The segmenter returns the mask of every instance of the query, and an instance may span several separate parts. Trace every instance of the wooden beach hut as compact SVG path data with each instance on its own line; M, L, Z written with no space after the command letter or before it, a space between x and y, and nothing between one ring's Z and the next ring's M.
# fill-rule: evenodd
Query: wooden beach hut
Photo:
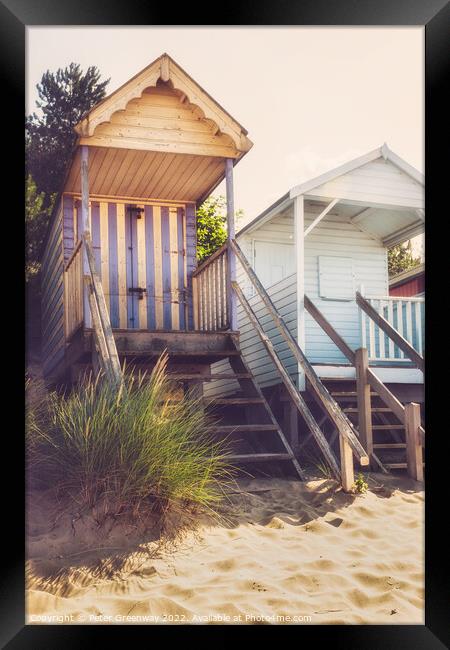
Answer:
M236 236L238 261L236 290L240 295L238 322L241 349L255 378L273 403L280 403L280 417L293 448L301 455L305 441L312 438L311 427L305 427L295 391L302 396L313 412L327 441L339 452L340 430L338 412L350 420L375 469L387 471L409 467L412 477L422 476L422 444L424 440L420 408L424 400L424 331L425 305L423 296L390 295L387 259L388 248L424 232L424 178L419 172L393 152L385 145L292 188L241 230ZM239 389L236 383L229 380L210 387L209 394L231 394ZM228 365L223 361L214 368L223 373Z
M230 247L224 247L209 259L207 269L199 272L196 262L196 207L226 178L228 232L230 239L234 237L233 168L252 146L246 130L169 56L164 54L92 109L76 127L78 141L51 223L43 256L42 291L43 370L48 383L70 383L89 368L101 368L113 379L120 376L123 361L137 369L150 369L164 349L169 353L169 370L183 388L218 382L218 378L211 375L211 364L227 358L231 369L219 378L235 377L240 387L240 396L215 400L215 408L233 414L232 422L218 427L217 434L238 436L234 463L285 463L299 476L301 470L270 408L241 355L238 342L236 297L230 286L235 277L235 255Z

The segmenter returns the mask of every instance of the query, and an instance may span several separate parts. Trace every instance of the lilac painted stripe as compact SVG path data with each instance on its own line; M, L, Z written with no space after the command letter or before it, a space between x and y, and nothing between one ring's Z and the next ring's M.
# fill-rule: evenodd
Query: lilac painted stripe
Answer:
M127 304L127 328L134 328L134 305L133 294L129 292L129 288L133 286L132 263L132 244L131 221L132 218L128 209L129 206L126 206L125 213L125 240L126 278Z
M82 235L83 230L82 227L82 217L81 202L77 200L77 240L80 240Z
M194 204L186 204L186 244L187 276L186 280L187 288L188 318L188 330L194 330L193 300L192 291L192 274L196 265L196 210Z
M66 261L69 258L74 248L74 214L73 197L69 196L63 196L63 211L64 217L63 221L64 241L64 257Z
M170 256L170 235L169 212L169 207L161 207L161 235L162 257L162 273L163 295L163 328L169 330L172 328L171 316L171 279Z
M95 263L96 271L101 279L101 247L100 224L100 206L98 202L92 205L91 218L92 240L94 251Z
M156 330L155 300L155 267L154 244L153 214L153 210L152 206L145 206L145 236L146 258L147 309L147 328L150 330Z
M179 317L180 329L186 329L185 308L184 276L184 256L182 253L184 246L183 211L182 208L177 208L177 233L178 247L177 245L178 253L178 298L180 302L179 307Z
M109 280L110 302L110 313L111 325L114 329L119 327L119 306L118 283L118 264L117 241L117 215L116 204L108 203L108 230L109 252Z
M132 258L132 287L139 287L138 278L138 254L137 231L137 214L130 214L131 228L131 244L132 248L131 252ZM139 317L139 298L138 294L133 294L134 329L140 328Z

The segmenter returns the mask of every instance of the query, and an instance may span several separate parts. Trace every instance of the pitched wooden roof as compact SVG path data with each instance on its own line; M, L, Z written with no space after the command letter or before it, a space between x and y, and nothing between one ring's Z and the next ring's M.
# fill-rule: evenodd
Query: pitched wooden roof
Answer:
M79 144L87 144L108 146L105 139L99 143L97 129L100 125L114 121L113 115L119 111L124 111L132 100L140 98L163 81L178 94L180 105L186 102L200 110L203 117L213 127L208 143L210 150L217 146L217 156L239 158L249 150L253 144L247 136L247 130L240 124L177 64L169 55L164 53L149 65L93 108L75 128L79 136ZM158 143L147 144L143 148L158 150ZM169 145L163 150L176 152L175 148ZM186 151L178 149L179 153L198 153L195 151ZM117 138L112 140L111 146L117 146ZM140 148L136 142L134 148ZM124 142L124 146L130 146Z

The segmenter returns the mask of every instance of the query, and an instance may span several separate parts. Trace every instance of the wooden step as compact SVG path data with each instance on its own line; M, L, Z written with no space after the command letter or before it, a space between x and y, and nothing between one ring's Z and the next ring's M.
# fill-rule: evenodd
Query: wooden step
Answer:
M286 453L262 453L258 454L257 453L253 454L247 454L227 455L226 459L231 462L242 463L266 462L275 461L286 461L294 459L292 454Z
M392 413L391 409L386 407L372 407L371 410L373 412L377 412ZM342 409L344 413L358 413L359 409L356 407L350 407Z
M239 379L251 379L251 375L247 373L236 373L232 374L228 373L216 373L209 375L191 374L175 373L171 374L169 370L169 378L176 381L197 380L202 382L205 381L226 380Z
M204 397L199 399L205 407L212 407L220 405L223 406L229 406L240 405L242 406L254 404L265 404L265 399L257 397L223 398L212 398ZM183 400L179 399L171 399L166 401L170 405L174 405L178 404Z
M372 427L373 430L387 430L385 431L394 430L404 430L405 426L401 424L381 424L383 425L377 424L373 424Z
M330 394L334 397L356 397L358 392L354 391L340 391L342 392L337 391L333 391L332 390ZM375 397L379 395L375 392L371 392L371 397Z
M407 463L405 462L403 463L384 463L385 468L390 469L407 469Z
M206 398L205 401L208 405L212 406L219 405L236 405L259 404L264 404L265 402L264 398L254 397L243 397L239 398Z
M379 443L375 443L377 444L373 444L373 448L376 449L402 449L406 448L406 443L384 443L386 444Z
M278 431L278 426L271 424L237 424L233 425L221 425L212 427L212 430L216 433L228 433L237 432L242 433L251 432Z

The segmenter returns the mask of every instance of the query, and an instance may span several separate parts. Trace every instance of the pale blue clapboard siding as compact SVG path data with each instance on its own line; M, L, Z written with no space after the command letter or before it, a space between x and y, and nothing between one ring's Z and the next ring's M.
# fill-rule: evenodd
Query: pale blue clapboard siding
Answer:
M260 386L264 387L279 383L279 375L256 332L247 317L242 307L238 304L238 325L240 333L240 345L244 357ZM297 324L296 287L296 278L295 274L280 281L267 290L270 297L292 333L296 337ZM273 322L272 318L257 295L249 299L250 304L255 312L264 330L273 343L282 362L293 379L297 380L297 364L284 340ZM206 386L205 391L209 397L231 392L239 388L237 382L232 380L220 380ZM231 373L231 368L226 361L213 364L212 372ZM238 277L240 276L238 265Z
M335 197L348 198L362 202L406 206L417 208L423 208L424 190L423 185L415 180L391 162L380 158L370 162L312 189L308 194L323 198Z
M63 226L63 208L61 204L55 214L43 255L42 262L41 288L42 292L42 347L43 371L45 376L49 377L56 368L63 360L65 348L64 331L63 284L64 249Z

